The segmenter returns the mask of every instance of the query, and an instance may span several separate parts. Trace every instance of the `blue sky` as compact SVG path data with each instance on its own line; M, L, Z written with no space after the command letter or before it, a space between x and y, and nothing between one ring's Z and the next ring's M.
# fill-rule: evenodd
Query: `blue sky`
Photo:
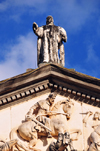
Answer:
M46 25L46 18L48 15L52 15L54 19L54 24L62 27L66 30L68 38L67 43L64 43L65 51L65 67L71 69L69 68L73 68L77 71L100 79L100 21L100 0L0 0L0 80L3 80L25 72L27 68L33 68L33 69L37 68L37 37L32 30L32 25L35 21L39 26Z

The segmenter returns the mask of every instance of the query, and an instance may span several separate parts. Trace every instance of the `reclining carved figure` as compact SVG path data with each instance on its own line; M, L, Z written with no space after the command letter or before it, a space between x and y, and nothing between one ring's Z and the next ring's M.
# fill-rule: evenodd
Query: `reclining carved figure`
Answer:
M3 141L5 140L0 140L0 142L4 143L0 146L0 151L10 151L15 144L17 144L18 140L16 139L10 141L8 142Z
M31 151L28 149L23 145L22 144L19 140L15 139L14 139L12 140L11 140L7 142L3 141L5 140L0 140L0 142L4 143L0 146L0 151L14 151L15 145L19 151L19 148L24 149L24 151Z

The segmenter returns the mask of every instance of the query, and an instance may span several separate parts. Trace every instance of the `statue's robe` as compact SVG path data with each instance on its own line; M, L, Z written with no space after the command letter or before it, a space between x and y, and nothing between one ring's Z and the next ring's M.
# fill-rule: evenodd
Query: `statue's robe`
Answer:
M53 25L47 25L39 27L34 31L35 33L38 37L37 45L37 49L38 65L41 63L49 62L56 63L61 63L64 67L64 47L62 41L67 41L67 38L66 31L61 27ZM58 50L60 51L58 54ZM60 54L60 58L59 56Z

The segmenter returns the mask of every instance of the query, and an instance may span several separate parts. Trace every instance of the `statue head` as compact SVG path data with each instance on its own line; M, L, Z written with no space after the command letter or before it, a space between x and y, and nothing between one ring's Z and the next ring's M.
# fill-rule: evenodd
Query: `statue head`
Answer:
M46 25L53 25L54 23L53 17L52 16L48 16L46 19Z
M74 103L69 99L65 100L63 103L62 101L63 106L63 110L66 114L67 112L67 119L70 119L71 115L73 112L74 107Z
M100 120L100 113L99 112L95 112L93 119L96 120L96 119Z
M56 93L51 93L50 95L49 93L48 100L52 106L52 104L53 104L56 97Z

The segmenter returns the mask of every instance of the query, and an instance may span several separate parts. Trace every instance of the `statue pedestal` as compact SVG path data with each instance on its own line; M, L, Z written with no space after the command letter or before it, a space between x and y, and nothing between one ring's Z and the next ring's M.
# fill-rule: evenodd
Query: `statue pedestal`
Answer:
M63 65L56 63L49 62L51 63L43 62L45 63L41 63L37 66L40 67L45 66L51 64L52 64L63 67Z

